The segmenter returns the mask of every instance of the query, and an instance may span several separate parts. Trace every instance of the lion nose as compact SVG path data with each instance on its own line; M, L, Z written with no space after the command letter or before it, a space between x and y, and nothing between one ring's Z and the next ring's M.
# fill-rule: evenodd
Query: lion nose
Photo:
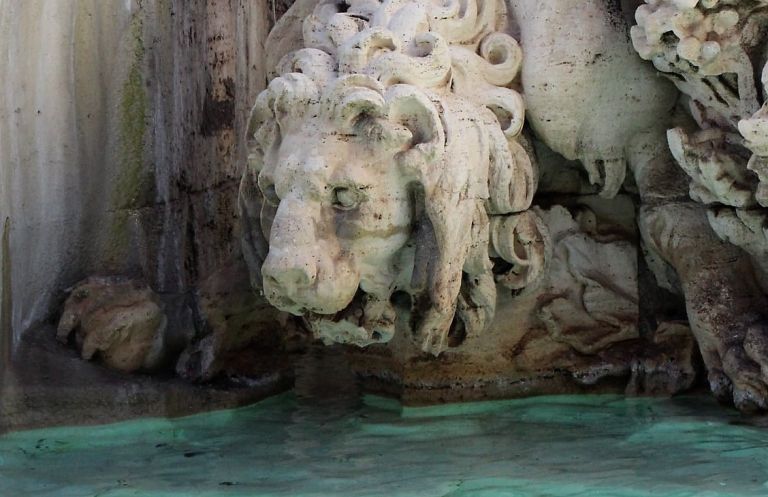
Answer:
M317 274L316 266L314 262L308 258L302 257L283 255L277 255L270 253L265 261L262 270L263 278L273 285L284 290L289 294L294 292L298 289L305 288L311 286L315 281Z

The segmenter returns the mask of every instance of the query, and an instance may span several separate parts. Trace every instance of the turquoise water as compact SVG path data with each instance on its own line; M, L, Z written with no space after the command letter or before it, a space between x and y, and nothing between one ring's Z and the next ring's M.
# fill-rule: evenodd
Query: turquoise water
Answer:
M16 433L0 438L0 497L129 497L247 496L526 497L671 497L768 496L768 429L743 424L735 413L719 408L704 397L676 400L628 399L612 396L551 397L401 410L395 402L368 396L362 402L316 403L287 393L246 408L178 419L144 420L97 427L49 429Z

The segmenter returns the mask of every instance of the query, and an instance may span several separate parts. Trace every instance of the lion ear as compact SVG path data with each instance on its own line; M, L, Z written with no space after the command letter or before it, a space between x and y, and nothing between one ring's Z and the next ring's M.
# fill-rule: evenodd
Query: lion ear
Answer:
M409 85L394 85L387 90L385 97L387 104L387 117L390 122L407 128L411 136L410 145L399 157L399 162L405 173L413 176L425 185L431 182L424 175L432 175L440 173L429 166L442 160L445 147L445 132L437 108L424 93Z

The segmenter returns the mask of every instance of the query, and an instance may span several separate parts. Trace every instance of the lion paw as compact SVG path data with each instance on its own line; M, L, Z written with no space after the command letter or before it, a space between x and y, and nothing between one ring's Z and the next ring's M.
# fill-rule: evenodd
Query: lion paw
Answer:
M756 325L749 328L742 345L734 345L726 349L720 358L721 367L712 366L713 359L705 360L710 367L708 377L711 390L720 401L733 403L737 409L745 412L768 411L768 328L761 325Z
M426 333L421 343L421 351L437 356L441 354L445 350L447 341L447 333L439 331L430 331L432 332Z

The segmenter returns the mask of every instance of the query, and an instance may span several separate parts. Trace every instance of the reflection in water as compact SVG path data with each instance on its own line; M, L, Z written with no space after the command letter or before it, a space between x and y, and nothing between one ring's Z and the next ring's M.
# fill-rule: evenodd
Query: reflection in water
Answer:
M678 400L626 399L615 396L550 397L423 408L400 408L396 402L376 397L358 398L343 388L341 397L286 394L246 408L171 420L145 420L91 428L61 428L11 434L0 439L0 495L48 497L117 496L175 497L200 496L388 496L416 496L487 497L497 496L598 497L699 497L768 495L768 430L747 424L736 413L720 409L707 398L690 397ZM314 378L315 386L332 378Z

